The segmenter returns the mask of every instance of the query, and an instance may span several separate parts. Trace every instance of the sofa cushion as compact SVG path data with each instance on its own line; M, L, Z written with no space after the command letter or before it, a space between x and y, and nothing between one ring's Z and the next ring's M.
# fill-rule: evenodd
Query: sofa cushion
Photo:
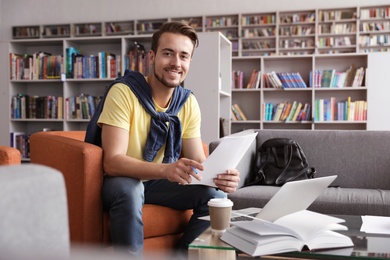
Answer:
M338 185L343 188L354 188L379 189L390 190L390 178L388 177L390 173L390 131L366 131L352 130L348 131L320 130L260 130L257 139L257 147L270 138L281 137L294 139L300 144L311 166L315 167L317 171L316 176L318 177L323 176L338 175L338 178L334 181L333 185Z
M358 215L369 215L390 216L390 190L372 189L357 189L351 188L329 187L313 203L308 209L325 214ZM278 190L280 187L270 186L249 186L238 190L234 193L229 194L228 197L234 202L234 209L240 209L250 207L257 207L262 208Z

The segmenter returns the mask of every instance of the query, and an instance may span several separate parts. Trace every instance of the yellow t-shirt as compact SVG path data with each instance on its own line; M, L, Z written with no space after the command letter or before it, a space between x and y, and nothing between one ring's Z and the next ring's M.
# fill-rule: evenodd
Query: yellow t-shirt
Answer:
M125 129L129 131L129 139L127 155L138 159L143 160L143 149L146 143L150 127L151 116L145 111L138 99L134 94L129 87L122 83L118 83L113 85L107 95L102 112L99 118L98 123L99 126L105 124ZM182 124L182 139L200 137L200 125L201 117L199 105L195 97L191 94L184 105L177 114ZM153 162L162 162L164 156L165 144L157 154ZM155 107L158 112L165 112L168 108L161 108L155 102Z

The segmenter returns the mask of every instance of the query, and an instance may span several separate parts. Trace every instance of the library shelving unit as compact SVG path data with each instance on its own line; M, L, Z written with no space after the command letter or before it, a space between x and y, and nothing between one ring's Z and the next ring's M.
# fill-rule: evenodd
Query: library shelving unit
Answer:
M266 12L253 10L249 13L202 15L121 21L93 22L70 24L34 25L12 27L13 39L6 48L8 53L32 53L41 51L65 57L67 48L79 48L87 55L96 55L103 50L120 57L121 73L127 65L125 56L134 45L143 47L148 50L152 33L164 22L173 20L186 21L201 33L219 32L231 42L231 53L227 55L225 49L220 53L226 57L231 57L231 61L226 61L234 71L244 71L244 85L248 83L253 69L260 71L261 79L259 88L249 89L233 89L231 94L224 95L229 102L239 104L248 117L244 122L226 120L228 133L248 128L347 129L371 129L382 128L382 121L375 114L380 111L373 96L383 97L376 88L380 87L384 91L385 73L379 74L379 64L370 62L375 51L380 53L374 60L384 63L390 49L390 5L356 6L337 8ZM299 123L291 122L287 123L264 121L264 107L265 103L294 101L307 102L314 106L317 100L331 98L341 101L346 98L367 100L367 119L362 122L324 122L309 120ZM312 71L330 69L345 70L353 64L366 68L362 87L347 87L343 89L269 89L264 87L264 75L271 72L299 72L305 82L309 87ZM20 94L61 96L65 99L77 94L100 95L111 80L106 78L55 78L26 80L18 79L6 80L9 76L4 74L3 83L10 86L6 98L10 100L13 95ZM83 129L88 119L9 119L10 123L0 131L0 142L6 144L9 139L8 132L24 131L30 133L44 128L69 130L76 129ZM225 106L221 106L218 117L227 112ZM62 61L62 70L66 70L66 62Z
M193 27L197 32L203 32L203 16L194 16L192 17L178 17L172 18L169 20L174 21L178 21L186 23Z
M357 40L357 7L352 8L332 9L324 9L318 10L317 20L318 24L317 29L318 34L317 37L317 52L321 54L336 53L352 53L356 52L357 46L356 44Z
M327 129L340 130L367 130L390 129L387 122L380 115L384 110L384 97L390 94L385 85L387 75L383 68L390 62L390 53L355 53L320 55L319 54L295 56L261 57L233 57L232 70L240 70L244 72L244 87L232 89L232 104L238 104L248 120L232 120L231 132L233 133L248 129L307 129L311 130L318 129L323 130ZM358 68L363 67L365 71L361 86L328 87L314 86L313 71L335 70L335 73L347 71L352 66ZM323 100L329 102L333 99L333 104L351 102L356 104L360 101L366 101L366 117L362 118L351 117L347 118L323 118L314 116L321 109L316 102ZM294 101L298 103L307 104L311 106L309 119L298 121L269 120L265 117L267 104L293 103ZM294 73L299 72L308 88L266 88L264 76L272 71ZM245 88L250 79L250 75L254 69L261 72L262 78L258 88Z
M277 35L276 28L276 13L264 13L260 14L257 13L253 14L242 14L240 20L241 24L241 36L239 42L240 49L239 56L267 56L276 54L276 39Z
M209 33L199 33L199 45L195 50L189 73L184 83L185 87L191 89L198 101L202 115L202 141L209 143L219 138L223 135L230 135L231 101L231 74L232 68L231 63L231 43L224 35L219 32L211 32Z
M257 56L269 56L274 55L278 56L316 54L331 54L388 51L390 47L389 41L390 33L390 5L383 5L379 6L355 6L339 8L285 11L241 13L234 14L198 15L187 17L175 17L121 21L114 21L87 23L68 24L13 26L13 39L28 39L61 37L59 38L72 37L130 35L151 35L164 21L183 21L188 23L199 32L208 32L219 31L232 42L232 57Z
M307 11L291 12L280 12L279 15L279 46L278 44L279 52L278 50L279 55L300 55L311 54L315 53L315 46L316 18L315 20L316 14L315 10L305 10Z
M98 100L115 77L122 74L126 68L131 68L146 73L151 42L151 34L145 34L152 27L140 27L142 31L135 31L135 35L117 35L95 36L95 33L108 33L106 26L102 24L99 28L106 28L101 31L91 33L87 32L85 36L81 36L79 31L72 31L70 37L59 38L42 36L38 39L15 39L8 44L6 52L2 46L2 53L8 53L9 57L8 75L2 75L8 79L7 111L8 119L5 127L6 131L1 133L1 142L5 145L9 145L10 140L14 144L28 141L27 136L35 132L50 130L85 130L92 113L91 103L82 103L90 97ZM191 73L184 83L184 87L192 87L200 104L207 104L207 108L202 115L204 129L213 122L219 123L219 117L230 119L230 104L231 44L229 40L218 32L206 33L199 33L201 43L195 51L196 55L192 63ZM106 58L106 75L94 73L97 65L102 72L102 64L86 65L91 60L97 61L100 54ZM208 142L219 138L219 126L217 125L215 132L202 130ZM134 65L126 59L136 49L138 65ZM212 95L202 95L208 90L221 93L219 101L215 102L216 98ZM130 24L123 22L119 28L127 30L140 23ZM28 70L31 60L36 60L38 70ZM75 52L73 60L73 71L69 65L69 59L71 51ZM114 62L109 65L108 57L113 57ZM79 56L81 65L75 65ZM206 82L200 83L199 79L204 78ZM22 157L28 157L27 151ZM159 21L153 20L149 25ZM82 67L82 73L78 73ZM121 23L109 22L115 24Z
M225 15L207 16L204 18L205 22L204 31L207 32L213 32L217 31L221 32L224 36L230 40L232 44L232 56L237 56L239 47L238 41L239 41L239 14L234 14L232 15Z
M361 7L360 10L359 31L360 39L358 43L360 52L386 52L390 51L390 6L374 6L370 7Z

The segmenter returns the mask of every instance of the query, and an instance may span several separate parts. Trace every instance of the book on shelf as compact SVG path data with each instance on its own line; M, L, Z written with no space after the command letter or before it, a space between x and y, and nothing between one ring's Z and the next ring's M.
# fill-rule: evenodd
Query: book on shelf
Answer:
M255 69L253 69L253 70L250 77L247 85L246 86L247 89L255 89L259 88L260 84L261 75L261 71L259 71Z
M27 80L50 79L59 79L63 70L62 66L63 62L63 58L62 55L53 55L49 53L43 52L35 52L32 54L23 54L9 53L10 65L10 80Z
M335 72L335 69L330 69L328 70L324 70L322 71L321 84L321 88L330 88L332 83Z
M284 106L284 108L280 117L280 121L286 121L287 118L290 112L292 107L292 103L288 102L286 102Z
M59 96L41 96L21 94L17 94L11 98L11 118L16 119L63 119L62 108L63 102L63 98Z
M24 132L11 132L10 135L10 146L19 150L21 154L21 158L28 158L30 157L29 150L29 138L31 137Z
M276 74L282 83L282 87L285 88L307 88L307 86L305 82L301 76L299 72L279 72L281 73L276 73Z
M268 88L282 88L283 86L282 82L281 81L277 75L275 71L273 71L264 74L265 83L265 87Z
M300 102L299 102L296 108L295 112L292 116L291 122L292 121L297 121L298 114L300 113L302 107L302 103Z
M336 101L336 97L332 97L329 99L316 99L315 102L315 116L314 114L315 121L321 122L334 121L367 121L367 101L362 100L358 100L352 101L350 97L343 101Z
M264 121L272 121L273 115L273 104L271 103L266 103L265 102L263 110L264 109L263 115L264 117Z
M256 218L251 221L242 221L232 222L232 227L222 234L221 239L239 250L251 256L259 256L306 250L313 250L330 249L352 247L353 245L351 238L335 231L342 230L347 230L346 226L342 225L343 219L314 212L307 210L302 210L297 212L283 216L272 222Z
M239 121L243 121L247 120L247 118L245 114L243 112L238 104L233 104L231 108L233 113L233 115L235 119L235 120Z
M129 69L135 71L137 71L145 75L149 73L150 66L149 65L149 52L147 52L144 46L138 42L132 42L128 51L128 54L125 54L124 58L124 62L125 66L124 69Z
M365 68L361 67L357 69L356 70L355 75L351 86L354 87L361 87L363 82L364 74L364 69Z
M92 96L87 94L81 93L80 95L76 96L72 96L65 99L65 108L64 115L63 115L65 119L90 119L93 115L102 97L100 96Z
M273 121L281 121L281 116L284 108L286 104L286 102L282 103L277 104L276 109L276 110L273 117Z
M243 87L244 76L244 72L242 71L232 71L232 89L242 89Z

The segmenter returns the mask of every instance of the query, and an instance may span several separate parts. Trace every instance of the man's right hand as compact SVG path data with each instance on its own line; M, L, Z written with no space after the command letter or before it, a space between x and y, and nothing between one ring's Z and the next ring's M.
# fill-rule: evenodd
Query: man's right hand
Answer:
M198 180L201 180L202 176L196 172L198 171L197 170L203 171L203 165L196 161L185 158L182 158L177 161L173 163L168 166L166 178L170 181L172 182L176 182L182 185L190 184L192 180L192 176Z

